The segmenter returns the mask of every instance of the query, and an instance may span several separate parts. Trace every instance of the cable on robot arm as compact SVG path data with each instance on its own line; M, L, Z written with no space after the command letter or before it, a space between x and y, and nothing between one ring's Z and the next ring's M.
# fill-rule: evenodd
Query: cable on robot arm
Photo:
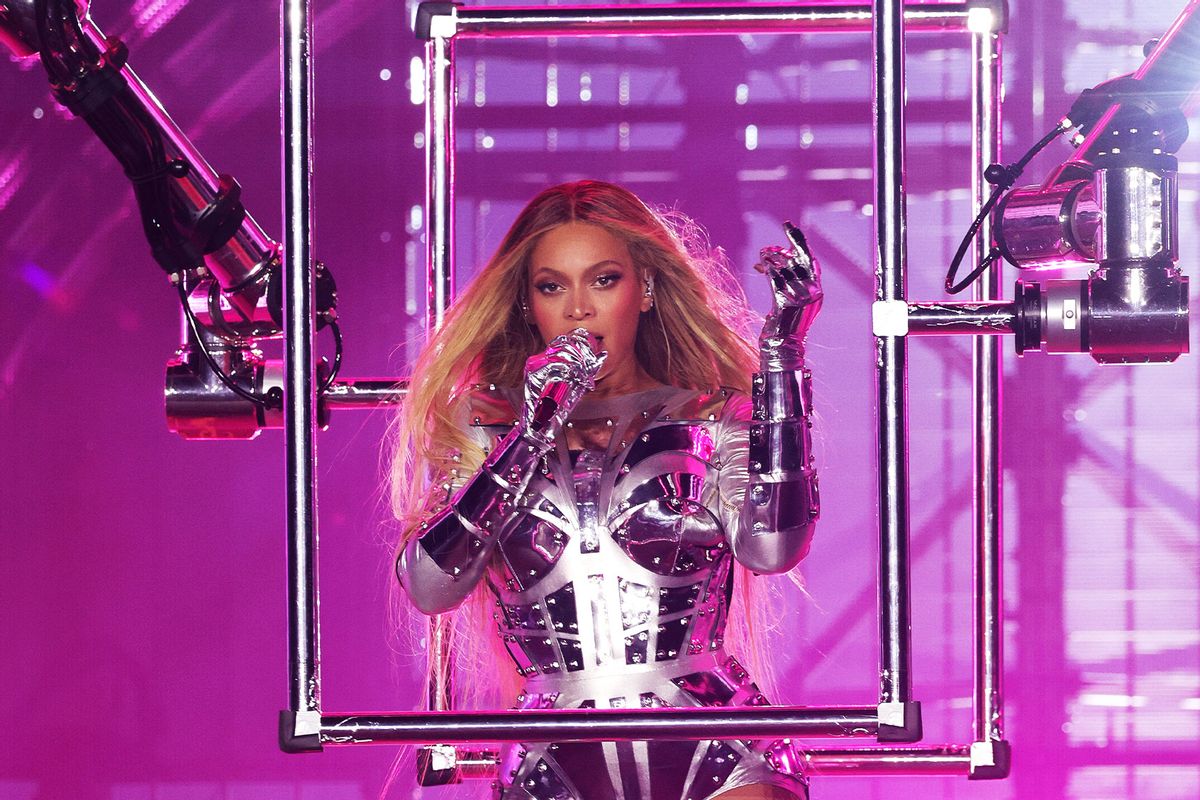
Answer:
M238 386L234 377L219 368L200 329L242 348L252 348L255 340L278 337L282 329L282 294L279 245L267 237L245 210L238 181L211 168L127 65L128 48L116 37L105 37L86 15L82 18L74 0L0 0L0 39L19 59L37 55L46 70L55 99L85 121L121 165L132 186L152 255L179 290L191 337L190 346L198 349L226 388L263 408L278 408L279 398L272 394L257 395ZM344 347L336 315L336 288L327 269L318 262L314 282L317 329L329 326L336 342L333 366L319 391L328 391L340 367Z

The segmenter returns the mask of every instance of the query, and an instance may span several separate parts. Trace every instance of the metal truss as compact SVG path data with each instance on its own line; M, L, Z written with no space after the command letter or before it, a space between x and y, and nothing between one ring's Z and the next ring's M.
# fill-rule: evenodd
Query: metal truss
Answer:
M442 745L427 750L459 777L485 777L495 771L490 754L450 747L480 741L590 741L663 739L864 737L885 743L911 743L921 740L921 707L911 694L907 408L907 335L934 332L937 304L910 304L907 298L904 149L904 33L916 31L957 31L969 34L971 50L972 190L975 207L982 202L985 166L999 160L1001 45L1007 10L1003 0L922 3L905 8L899 0L836 4L828 3L496 8L427 1L418 8L416 33L426 41L426 236L429 278L428 325L438 326L454 293L455 42L468 38L873 32L874 47L876 282L873 329L876 339L879 511L880 682L878 700L851 707L786 706L737 709L584 710L338 714L321 709L316 571L315 417L311 272L311 81L309 0L284 0L285 244L288 296L286 365L290 640L289 709L280 715L280 742L290 752L338 744L401 742ZM998 336L976 336L973 357L974 421L975 656L972 742L962 745L806 749L808 766L814 774L962 774L976 779L1007 776L1010 750L1003 731L1001 670L1000 353ZM1000 270L994 266L975 287L973 299L983 306L1000 299ZM344 405L374 402L379 390L364 383L361 392L347 386ZM446 708L440 691L433 708ZM991 233L986 224L979 234L985 242Z

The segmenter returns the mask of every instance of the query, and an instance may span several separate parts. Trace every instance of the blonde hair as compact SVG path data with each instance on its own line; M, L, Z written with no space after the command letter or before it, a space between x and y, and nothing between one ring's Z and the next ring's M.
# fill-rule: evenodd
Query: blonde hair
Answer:
M457 476L470 476L485 457L464 428L470 386L481 383L512 387L522 386L525 361L547 345L526 321L521 305L529 284L529 259L541 236L562 225L578 221L602 227L628 245L634 266L654 285L654 307L639 319L634 351L642 368L657 381L681 388L707 390L722 386L748 393L758 354L749 339L755 318L748 310L742 289L729 273L722 251L710 249L702 231L682 214L654 212L628 189L610 183L587 180L553 186L538 194L520 213L494 255L448 311L443 327L434 333L413 367L408 396L390 427L389 501L399 529L397 554L412 537L420 521L447 498L436 486ZM451 682L455 706L486 707L510 701L516 687L515 669L499 668L508 661L496 636L485 630L493 624L493 606L482 583L460 608L450 613L451 674L471 679ZM739 611L731 610L726 638L730 651L747 661L764 689L771 683L770 665L762 659L755 641L765 626L753 617L770 613L759 598L751 598L756 581L739 565ZM450 676L433 674L434 649L429 645L428 685ZM488 669L498 677L495 682L477 680Z

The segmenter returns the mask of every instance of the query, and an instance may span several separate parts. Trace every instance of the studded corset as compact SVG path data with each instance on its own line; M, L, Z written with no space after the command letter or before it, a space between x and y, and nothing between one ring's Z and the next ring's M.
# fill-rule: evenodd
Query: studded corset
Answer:
M522 708L562 708L750 705L767 703L743 668L723 650L723 635L732 589L733 542L747 485L749 398L729 391L707 393L663 387L611 400L583 399L552 450L538 465L518 507L495 537L495 546L484 577L496 598L498 630L526 686L518 701ZM497 792L505 800L699 800L740 785L769 782L804 797L804 779L795 771L796 755L789 742L643 742L523 744L504 749ZM485 450L501 442L512 427L515 394L496 389L474 398L471 429Z

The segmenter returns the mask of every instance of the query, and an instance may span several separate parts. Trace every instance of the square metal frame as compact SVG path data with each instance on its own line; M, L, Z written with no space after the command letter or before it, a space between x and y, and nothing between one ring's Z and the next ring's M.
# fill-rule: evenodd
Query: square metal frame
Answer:
M287 752L318 750L327 744L386 743L447 744L481 742L817 737L874 737L883 743L921 740L920 706L911 693L907 415L907 299L904 185L904 31L966 31L971 39L972 201L979 208L985 188L984 169L1000 157L1001 35L1008 19L1005 0L925 3L904 7L900 0L847 3L740 4L475 8L447 2L424 2L417 10L416 33L426 41L426 233L429 279L428 325L439 326L453 292L455 39L470 38L623 35L681 35L872 31L874 45L876 293L873 315L876 340L880 542L880 688L878 704L850 707L775 706L767 708L457 712L447 710L354 715L327 713L320 706L318 594L316 580L315 390L312 312L311 101L312 85L310 0L283 0L285 291L289 597L289 708L280 715L280 746ZM805 753L813 774L965 774L973 778L1006 777L1011 753L1003 735L1000 450L1001 353L997 336L975 336L973 358L975 653L972 744L912 747L812 748ZM997 264L973 287L976 301L999 300L1001 273ZM986 223L977 242L991 237Z

